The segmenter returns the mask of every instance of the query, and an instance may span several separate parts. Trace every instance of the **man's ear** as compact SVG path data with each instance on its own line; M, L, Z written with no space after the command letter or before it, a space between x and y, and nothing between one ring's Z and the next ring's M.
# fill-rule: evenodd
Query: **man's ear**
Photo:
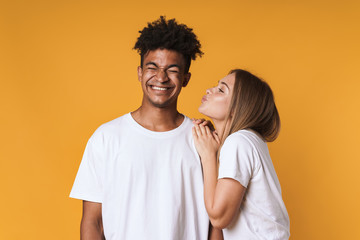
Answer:
M138 79L141 83L143 71L141 66L138 66L137 69Z
M191 77L191 73L189 72L187 73L185 73L184 80L182 86L182 87L186 87Z

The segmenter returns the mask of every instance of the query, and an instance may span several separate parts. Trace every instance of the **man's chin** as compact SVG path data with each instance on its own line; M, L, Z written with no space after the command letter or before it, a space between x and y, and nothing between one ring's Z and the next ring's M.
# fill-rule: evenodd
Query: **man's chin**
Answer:
M153 106L157 108L166 108L170 107L170 104L168 103L152 103Z
M170 108L173 104L172 105L172 101L169 100L167 101L151 101L151 103L154 107L159 108ZM176 104L173 105L176 107Z
M172 108L172 107L176 108L177 104L177 99L176 99L172 97L155 97L151 98L147 96L147 97L144 98L142 103L143 107L147 106L151 107L160 108Z

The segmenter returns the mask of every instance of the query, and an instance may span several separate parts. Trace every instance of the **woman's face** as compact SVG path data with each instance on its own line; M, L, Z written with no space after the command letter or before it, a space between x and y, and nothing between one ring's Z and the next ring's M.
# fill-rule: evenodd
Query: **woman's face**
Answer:
M202 103L199 108L199 112L205 115L214 120L222 121L226 118L230 104L231 99L234 85L235 81L235 73L228 75L219 81L218 85L214 87L207 90L205 95L202 99Z

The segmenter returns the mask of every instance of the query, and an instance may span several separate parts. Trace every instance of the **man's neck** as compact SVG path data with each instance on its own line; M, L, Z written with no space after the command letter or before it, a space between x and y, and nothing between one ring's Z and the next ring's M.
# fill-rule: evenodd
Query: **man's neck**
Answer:
M158 132L169 131L174 129L181 125L184 119L184 116L178 112L176 108L164 108L150 107L152 108L142 106L138 108L138 109L131 113L132 116L136 122L145 128L149 130Z

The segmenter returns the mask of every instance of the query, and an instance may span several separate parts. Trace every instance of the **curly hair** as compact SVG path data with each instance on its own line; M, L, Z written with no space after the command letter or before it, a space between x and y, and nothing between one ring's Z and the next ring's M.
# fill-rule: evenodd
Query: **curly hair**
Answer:
M135 44L134 49L140 54L141 58L141 67L143 64L143 60L145 55L150 51L158 49L164 49L173 50L180 53L184 56L185 62L185 72L189 71L191 60L195 60L197 56L201 57L203 53L200 49L201 45L197 38L192 29L183 24L178 24L175 19L166 20L165 16L160 16L160 18L152 23L148 23L147 27L144 27L143 30L139 31L140 35L137 40Z

